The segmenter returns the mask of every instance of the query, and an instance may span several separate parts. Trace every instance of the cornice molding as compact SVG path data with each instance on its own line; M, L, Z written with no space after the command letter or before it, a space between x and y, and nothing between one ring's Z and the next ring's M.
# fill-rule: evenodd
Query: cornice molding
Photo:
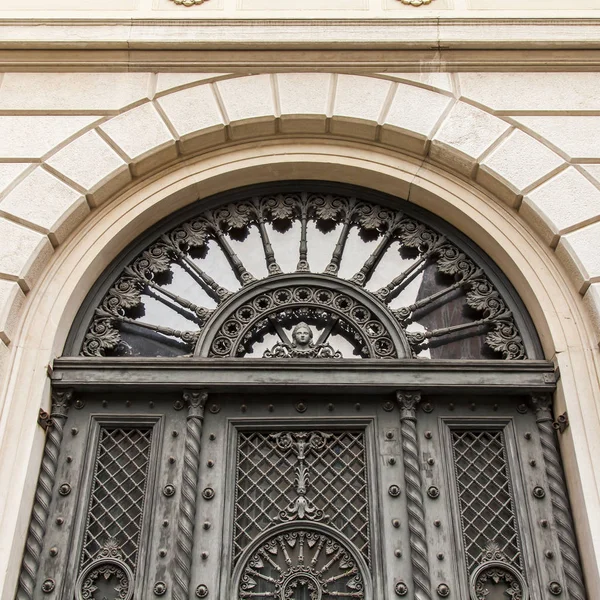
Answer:
M148 19L0 20L0 69L16 71L58 70L87 71L199 70L296 70L314 70L315 64L324 70L412 71L521 70L594 70L600 68L600 19L480 18L425 18L421 19L236 20Z

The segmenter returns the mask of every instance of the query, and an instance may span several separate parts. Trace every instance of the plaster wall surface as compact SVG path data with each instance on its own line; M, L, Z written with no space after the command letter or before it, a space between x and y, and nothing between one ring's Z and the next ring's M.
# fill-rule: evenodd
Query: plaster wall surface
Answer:
M106 12L89 11L73 0L42 3L56 24L37 29L25 20L27 11L5 0L0 8L0 99L0 454L0 490L0 523L0 599L12 600L43 441L34 423L38 408L48 402L46 367L61 351L71 317L102 268L139 232L181 205L233 185L283 178L322 178L370 185L432 209L479 242L507 273L521 293L538 326L546 355L562 368L558 407L568 406L572 425L564 450L591 597L600 597L600 472L594 462L600 438L598 368L600 329L600 79L594 37L581 32L597 30L596 21L520 31L517 24L490 24L489 33L500 54L488 59L477 48L487 31L448 25L444 33L454 45L474 48L469 69L453 54L448 68L439 48L429 57L427 47L440 42L440 24L422 22L414 38L421 54L406 56L406 70L400 58L365 54L346 57L343 67L326 66L327 60L340 61L341 54L321 52L321 62L310 63L310 44L320 45L321 35L353 37L351 25L344 30L263 26L241 30L256 51L272 31L290 53L295 36L307 36L308 51L300 57L301 67L249 54L243 62L233 52L214 62L197 49L207 25L124 22L128 19L184 17L188 19L264 14L260 0L213 0L188 8L166 0L105 3ZM344 16L413 16L412 11L491 11L498 7L491 1L436 0L425 6L343 0ZM50 282L59 269L77 271L79 262L95 261L58 314L47 308L64 293ZM515 47L546 35L555 61L527 69L527 60L537 60L534 50L510 66L510 33ZM176 174L220 170L218 184L195 180L192 194L167 181ZM355 29L365 42L398 44L398 29L359 26ZM35 311L45 299L52 338L44 341L31 329ZM195 51L175 58L166 50L147 58L153 65L143 68L144 52L163 44L177 53L187 44ZM105 227L109 241L85 242L95 227ZM146 204L166 190L172 195L150 212ZM477 229L470 211L482 211L488 224ZM279 162L306 151L311 157L280 167ZM564 9L530 0L526 10ZM214 25L212 44L232 33ZM76 23L81 17L118 19L122 21ZM599 9L581 0L567 10ZM525 252L515 258L528 243L537 250L535 259ZM293 18L298 11L282 4L278 10ZM26 393L20 387L26 369L31 380ZM126 225L144 207L134 231ZM557 283L555 304L548 282L553 276ZM530 282L537 270L546 287ZM126 60L118 53L130 43ZM580 66L565 68L562 58ZM472 207L458 205L473 196ZM447 193L456 200L439 201ZM555 49L569 39L569 48ZM14 462L16 448L23 461ZM512 259L506 249L515 246Z

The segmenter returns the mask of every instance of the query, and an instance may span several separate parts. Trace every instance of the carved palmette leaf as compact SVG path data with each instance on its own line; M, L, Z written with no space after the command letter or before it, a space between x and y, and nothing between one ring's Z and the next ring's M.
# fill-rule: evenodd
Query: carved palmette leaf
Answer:
M488 333L486 337L486 343L495 351L502 353L504 359L517 360L525 358L524 348L521 337L514 323L506 321L499 321L494 324L494 330Z

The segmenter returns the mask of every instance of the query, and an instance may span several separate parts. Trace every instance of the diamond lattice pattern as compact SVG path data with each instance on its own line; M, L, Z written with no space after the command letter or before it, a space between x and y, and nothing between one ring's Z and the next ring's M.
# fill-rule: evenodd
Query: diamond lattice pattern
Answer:
M496 542L508 561L522 571L522 559L515 515L511 483L508 468L502 431L456 431L452 432L452 440L462 526L468 569L470 573L479 563L486 544L491 541Z
M238 439L237 470L234 541L234 563L257 535L271 526L280 522L280 512L285 512L286 507L298 498L295 481L298 458L292 449L280 450L269 436L272 432L239 432ZM324 513L323 521L343 532L369 562L369 521L366 462L363 432L332 432L324 448L317 451L312 450L307 454L308 482L306 498Z
M116 540L125 561L135 571L144 506L152 433L152 429L101 428L84 542L81 563L81 569L92 561L110 538Z

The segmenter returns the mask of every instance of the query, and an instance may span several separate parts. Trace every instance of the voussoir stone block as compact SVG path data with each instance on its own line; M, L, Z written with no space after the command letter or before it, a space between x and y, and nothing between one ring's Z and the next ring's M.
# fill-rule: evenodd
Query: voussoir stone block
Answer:
M555 115L551 116L534 116L514 117L515 120L545 139L568 156L572 160L600 159L600 120L598 116Z
M589 286L584 296L584 302L588 310L594 324L597 335L596 336L596 340L600 339L600 283L594 283Z
M395 94L384 122L381 129L380 138L382 142L419 154L425 154L428 141L436 125L452 101L450 97L439 93L414 86L398 84Z
M532 225L550 247L555 247L561 235L596 220L600 220L600 190L574 168L570 168L558 174L525 196L519 210L524 219Z
M17 282L0 279L0 340L8 345L14 339L19 315L25 299L25 295Z
M150 73L37 73L7 72L4 76L0 90L0 110L39 110L116 111L148 97Z
M156 90L157 94L161 94L170 90L174 90L181 87L208 82L224 77L231 74L225 73L188 73L166 72L164 73L159 73L157 77L157 85Z
M432 140L429 153L432 159L442 163L468 176L473 174L479 157L505 132L509 129L510 125L498 118L477 108L462 102L458 102L452 108Z
M524 193L542 178L559 169L564 163L561 157L533 138L519 130L515 130L492 151L481 163L476 175L478 182L511 206L517 206Z
M200 85L169 94L159 99L158 102L180 137L180 144L182 152L187 153L193 152L209 146L224 142L226 138L225 124L211 85Z
M230 127L230 134L233 139L274 134L276 130L274 95L269 75L263 74L220 81L215 84L223 102L224 108Z
M0 201L0 211L14 219L26 225L32 225L46 233L51 241L55 246L63 242L73 229L78 226L89 213L90 209L83 195L67 185L40 167L36 169Z
M31 163L0 163L0 197L13 182L31 166Z
M276 75L281 113L280 130L285 133L325 133L327 124L327 104L333 77L329 74L315 73L289 73Z
M46 161L48 165L68 178L86 191L90 201L94 206L98 206L119 189L131 181L131 175L127 163L100 137L96 131L91 131L76 139Z
M352 75L339 75L337 79L333 112L330 128L333 134L373 140L377 137L377 129L392 83L385 80Z
M53 249L47 235L32 230L0 216L0 277L17 281L25 291L30 290L53 253Z
M600 281L600 253L598 249L598 239L600 239L600 223L594 223L565 235L560 238L555 252L567 269L580 293L585 292L589 284Z
M113 118L101 125L101 129L123 152L131 162L131 167L134 175L140 175L176 158L178 154L175 141L165 123L152 103L146 103Z
M0 159L40 159L59 144L96 121L100 118L96 116L28 116L2 115L0 119Z

